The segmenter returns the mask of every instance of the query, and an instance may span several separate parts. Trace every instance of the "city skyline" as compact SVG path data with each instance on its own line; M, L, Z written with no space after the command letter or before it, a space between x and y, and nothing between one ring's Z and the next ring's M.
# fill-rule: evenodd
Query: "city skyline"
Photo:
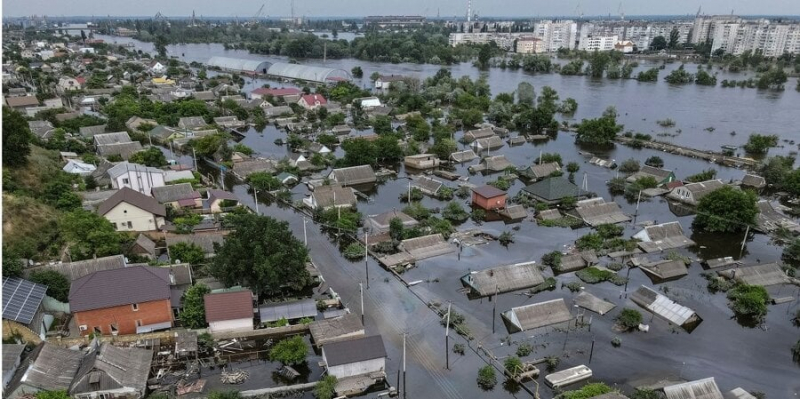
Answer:
M275 17L292 15L292 3L294 3L294 16L319 17L361 17L371 15L413 15L451 17L463 17L466 13L467 0L446 0L433 3L421 0L411 0L395 3L378 3L365 0L340 0L319 4L306 0L284 0L277 4L261 1L238 3L234 6L209 0L191 1L180 0L167 3L151 0L144 0L137 2L110 2L98 3L87 0L78 0L67 3L56 3L46 0L14 0L3 2L3 16L16 17L33 15L64 16L146 16L160 12L166 16L190 16L193 10L198 16L217 17L248 17L254 15L262 4L266 5L264 15ZM694 15L701 6L703 14L772 15L800 15L800 2L791 2L784 0L764 0L757 3L746 0L706 0L702 1L676 0L667 4L655 1L623 2L616 0L600 0L589 2L580 1L535 5L521 0L511 0L504 2L504 8L493 5L487 0L472 0L472 7L475 12L484 17L535 17L584 15L621 17L620 14L641 16L674 15ZM512 10L519 15L509 15L507 10Z

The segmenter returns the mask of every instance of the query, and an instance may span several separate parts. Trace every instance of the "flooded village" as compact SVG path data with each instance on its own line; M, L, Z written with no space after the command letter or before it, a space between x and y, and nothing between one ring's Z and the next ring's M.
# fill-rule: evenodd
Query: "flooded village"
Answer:
M140 40L130 20L98 25L4 26L3 301L3 397L48 399L185 398L510 398L790 398L800 393L800 256L797 153L797 60L764 57L762 70L731 71L730 61L696 62L693 50L622 55L595 75L595 53L528 55L562 72L518 70L499 66L515 57L512 50L494 48L489 65L463 60L446 65L337 57L318 59L259 53L217 43L165 43ZM788 81L762 89L676 84L663 77L712 71L719 81L759 77L780 67L790 71ZM292 21L281 35L327 36L332 30L305 32ZM148 22L156 30L185 23L156 17ZM634 63L627 79L611 79L612 70ZM653 82L635 77L652 69L661 75ZM586 73L562 73L578 59ZM355 44L362 33L338 32ZM468 44L475 52L489 44Z

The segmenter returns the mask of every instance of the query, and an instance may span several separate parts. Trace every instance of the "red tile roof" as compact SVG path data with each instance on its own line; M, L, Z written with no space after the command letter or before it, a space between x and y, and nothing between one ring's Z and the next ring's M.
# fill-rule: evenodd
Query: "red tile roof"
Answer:
M484 186L475 188L471 191L484 198L492 198L500 196L505 196L506 192L492 186L486 185Z
M86 80L86 78L84 77L79 77L81 76L75 78L75 79L78 83L82 85L85 84Z
M252 295L251 290L243 290L239 291L207 294L204 297L206 321L211 322L233 320L247 318L252 318L254 314L253 310Z
M327 101L322 95L316 94L308 94L310 95L306 95L302 96L303 101L304 100L306 104L311 105L315 105L318 101L320 105L323 105L327 103Z

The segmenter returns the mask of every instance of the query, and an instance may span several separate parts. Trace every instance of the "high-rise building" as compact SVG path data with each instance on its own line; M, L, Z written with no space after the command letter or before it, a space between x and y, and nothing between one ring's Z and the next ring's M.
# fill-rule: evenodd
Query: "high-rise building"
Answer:
M575 49L577 40L577 23L571 20L560 20L556 21L548 20L542 20L534 24L534 36L542 41L546 52L554 52L561 48L571 49Z

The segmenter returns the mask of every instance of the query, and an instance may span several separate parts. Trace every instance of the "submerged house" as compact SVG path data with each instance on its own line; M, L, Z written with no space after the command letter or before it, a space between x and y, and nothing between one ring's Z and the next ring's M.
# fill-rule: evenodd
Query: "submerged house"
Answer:
M329 179L338 183L343 186L350 186L375 183L377 179L376 175L373 169L370 165L363 165L359 166L335 169L328 174Z
M575 210L567 214L574 215L588 225L593 227L602 224L615 224L629 221L631 218L623 213L619 205L615 202L607 202L601 197L578 201Z
M631 295L631 300L638 305L672 324L680 326L690 332L703 320L691 309L681 305L673 301L667 297L646 286L642 286Z
M725 399L718 387L713 377L705 379L687 382L674 385L666 386L663 388L666 399Z
M439 166L440 162L439 158L435 155L431 154L421 154L417 155L406 156L404 159L405 166L412 168L420 170L431 169Z
M506 207L507 194L506 192L495 187L487 185L472 189L472 205L485 210L494 210Z
M410 216L401 211L395 210L390 211L375 215L370 216L368 220L371 230L378 232L389 231L391 220L396 218L400 220L404 228L410 228L420 223Z
M324 210L335 208L346 208L356 206L357 200L352 189L335 184L318 186L309 196L303 199L303 204L313 210L319 209Z
M548 326L567 323L573 318L563 298L551 300L512 308L511 310L502 313L501 316L510 334L518 332L526 331Z
M536 262L522 262L469 273L463 276L461 280L464 285L470 288L471 293L478 296L488 296L532 287L540 284L544 282L544 278L541 274L536 266Z
M667 260L651 263L645 263L640 265L639 267L651 280L655 284L678 279L688 274L688 270L683 260L677 259L679 260Z
M667 197L693 206L696 206L703 197L715 190L721 188L725 185L722 181L717 179L694 183L685 184L684 186L677 187L671 190Z
M555 173L562 171L561 167L558 162L551 162L549 163L539 164L535 164L527 167L519 171L520 175L526 178L533 180L537 180L545 178L550 176Z
M488 156L483 158L478 165L470 166L470 170L473 172L489 172L491 173L500 172L512 167L514 165L503 155L498 155L496 156Z
M436 179L430 177L424 176L420 176L411 183L412 187L419 189L423 193L432 196L438 196L441 188L444 187L444 183Z
M588 193L582 191L579 187L565 179L558 177L545 179L524 187L522 191L537 201L549 204L556 204L568 197L579 199L587 196Z
M465 150L463 151L455 152L450 155L450 160L454 162L459 163L468 162L478 157L477 156L474 151L470 150Z
M387 355L384 344L380 335L329 343L322 347L322 358L329 375L334 376L339 379L362 375L368 375L374 373L385 373L385 362Z
M639 240L638 246L645 252L649 253L690 246L695 244L692 240L686 237L680 224L678 221L677 221L646 227L632 236Z
M504 143L499 136L489 136L491 137L476 140L472 142L471 146L474 150L479 152L484 151L494 150L503 147Z
M664 185L677 180L673 171L657 168L647 165L643 165L639 171L627 177L626 180L629 183L633 183L640 178L651 177L657 182L658 186Z

